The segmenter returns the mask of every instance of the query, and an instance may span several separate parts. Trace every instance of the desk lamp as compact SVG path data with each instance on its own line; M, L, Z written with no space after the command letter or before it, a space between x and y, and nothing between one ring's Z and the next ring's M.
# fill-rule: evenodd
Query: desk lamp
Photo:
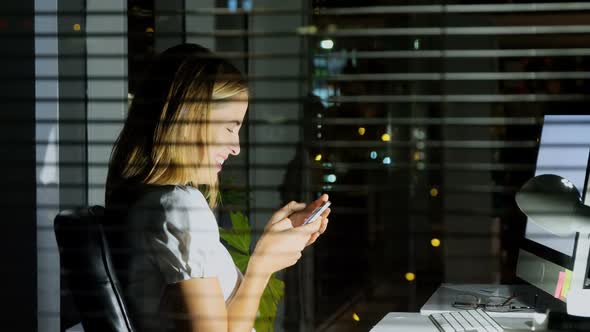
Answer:
M567 236L575 232L579 233L574 260L574 266L571 285L567 295L567 314L575 316L590 317L590 289L585 288L588 269L588 257L590 249L590 207L583 204L580 193L571 181L559 176L551 174L545 174L534 177L525 183L516 195L516 202L521 211L537 224L557 236Z

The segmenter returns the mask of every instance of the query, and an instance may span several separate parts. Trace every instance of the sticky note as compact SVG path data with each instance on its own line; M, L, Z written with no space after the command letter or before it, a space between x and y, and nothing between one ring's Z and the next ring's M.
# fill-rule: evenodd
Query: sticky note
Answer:
M559 274L557 283L556 288L554 293L554 297L556 298L560 298L561 294L561 293L565 279L565 277L566 273L564 271L560 271Z
M565 272L565 277L564 282L561 293L561 297L564 299L567 298L567 294L570 288L571 284L572 275L572 271L566 269Z

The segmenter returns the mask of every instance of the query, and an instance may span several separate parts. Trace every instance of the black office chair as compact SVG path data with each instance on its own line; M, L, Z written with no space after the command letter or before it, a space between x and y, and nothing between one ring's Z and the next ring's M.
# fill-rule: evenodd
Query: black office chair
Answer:
M113 267L103 228L104 208L100 206L62 211L54 219L54 228L60 253L61 276L67 281L82 322L85 332L132 332L136 331L132 326Z

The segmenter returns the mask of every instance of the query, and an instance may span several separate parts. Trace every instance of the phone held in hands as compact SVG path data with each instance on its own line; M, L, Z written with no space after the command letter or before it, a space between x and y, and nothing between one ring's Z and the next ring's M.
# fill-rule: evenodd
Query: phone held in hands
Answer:
M328 201L326 202L314 210L311 215L307 218L305 220L303 224L304 225L305 225L313 221L323 213L331 204L331 203L332 202Z

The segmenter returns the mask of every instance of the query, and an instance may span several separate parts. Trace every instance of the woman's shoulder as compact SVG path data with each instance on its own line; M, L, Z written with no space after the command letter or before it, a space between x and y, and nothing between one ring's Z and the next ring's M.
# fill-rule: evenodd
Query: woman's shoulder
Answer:
M173 186L170 188L161 196L161 203L163 206L182 207L194 208L196 207L205 208L210 211L208 203L206 199L200 190L196 188L188 186Z
M158 205L165 209L175 208L208 207L207 201L203 194L198 189L189 186L171 185L147 185L142 188L143 193L140 194L136 206L154 205Z
M136 204L131 208L134 215L142 215L141 219L157 219L181 229L191 230L194 228L217 229L217 222L213 213L210 208L204 195L196 188L187 186L165 185L158 186L149 186L140 197Z

